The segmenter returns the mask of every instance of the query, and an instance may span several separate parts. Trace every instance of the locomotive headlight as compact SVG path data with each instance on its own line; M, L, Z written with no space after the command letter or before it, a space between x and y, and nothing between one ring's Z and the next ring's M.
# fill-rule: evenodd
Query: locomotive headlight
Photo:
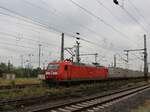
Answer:
M46 75L49 75L50 73L51 72L46 72Z
M57 72L49 71L51 72L46 72L46 75L57 75L59 73Z

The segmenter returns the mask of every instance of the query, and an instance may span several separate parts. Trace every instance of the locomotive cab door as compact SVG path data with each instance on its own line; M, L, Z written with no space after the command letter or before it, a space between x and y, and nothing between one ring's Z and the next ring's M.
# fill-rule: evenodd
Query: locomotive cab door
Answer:
M71 74L70 69L70 65L65 65L64 68L65 74L66 72L67 80L71 80Z

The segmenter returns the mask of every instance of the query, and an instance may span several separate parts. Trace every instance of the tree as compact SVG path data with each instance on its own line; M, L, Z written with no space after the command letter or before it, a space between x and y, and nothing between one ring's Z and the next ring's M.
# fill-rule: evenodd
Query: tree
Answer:
M4 63L0 63L0 74L7 73L8 71L8 66Z
M14 67L12 64L8 63L8 65L4 63L0 63L0 75L2 76L3 73L11 73L16 74L16 77L37 77L37 75L42 73L42 72L41 68L34 68L36 69L30 68L26 68Z

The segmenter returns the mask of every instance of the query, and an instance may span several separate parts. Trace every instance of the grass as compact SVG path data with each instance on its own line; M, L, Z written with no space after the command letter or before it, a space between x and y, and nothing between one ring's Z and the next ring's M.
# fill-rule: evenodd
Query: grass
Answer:
M0 106L0 111L4 112L8 111L7 112L15 109L15 107L14 106L6 105L4 106Z
M141 106L136 109L135 109L130 112L150 112L150 100L147 101Z
M25 97L29 96L42 95L48 94L52 96L70 96L79 95L76 93L82 93L91 94L106 91L113 89L121 88L119 87L126 85L127 87L127 82L124 81L120 82L115 82L109 83L109 86L108 83L104 83L98 84L99 83L93 84L82 84L77 86L69 87L63 87L61 86L56 88L56 87L51 88L43 87L28 87L21 90L15 91L10 91L0 92L0 99L12 99L20 97ZM131 84L134 85L134 84L135 83ZM129 85L131 85L130 83Z
M0 95L0 99L12 99L21 97L32 96L37 95L41 95L47 92L49 90L47 89L42 87L34 88L30 87L32 88L29 87L27 88L25 88L20 91L21 90L11 92L7 91L5 92L1 92Z
M35 78L16 78L13 82L12 80L8 80L0 78L0 86L5 85L19 84L40 84L41 82L39 79Z

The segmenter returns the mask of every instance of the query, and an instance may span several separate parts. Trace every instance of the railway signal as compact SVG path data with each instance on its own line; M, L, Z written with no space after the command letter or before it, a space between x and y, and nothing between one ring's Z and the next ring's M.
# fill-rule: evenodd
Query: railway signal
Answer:
M59 60L63 61L64 59L64 33L62 33L61 44L61 59Z
M76 37L77 41L76 39L76 45L77 43L76 48L76 62L79 63L80 61L80 44L78 40L80 40L80 38L78 37ZM76 34L79 35L81 34L77 32Z

